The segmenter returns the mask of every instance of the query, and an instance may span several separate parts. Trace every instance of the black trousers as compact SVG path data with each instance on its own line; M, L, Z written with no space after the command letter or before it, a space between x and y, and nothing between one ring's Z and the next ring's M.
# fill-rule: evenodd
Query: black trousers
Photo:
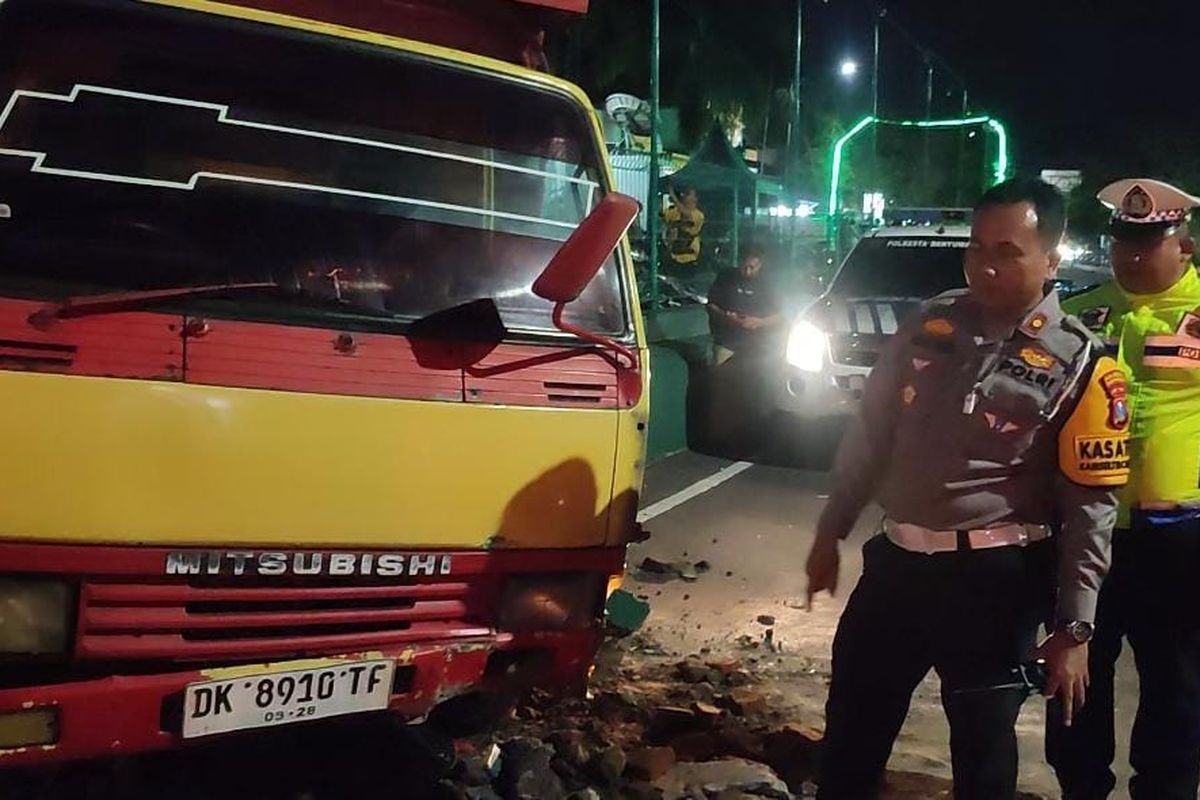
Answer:
M1017 773L1017 746L1014 725L1026 694L1013 690L958 693L959 689L1003 683L1012 669L1032 656L1039 624L1045 618L1054 587L1054 544L1048 541L1030 545L927 555L902 550L880 534L864 545L864 572L839 623L833 647L833 672L826 712L826 729L819 795L820 800L859 800L875 798L895 739L906 716L914 689L933 667L942 679L942 702L950 724L955 797L964 800L1013 800Z
M1125 638L1130 642L1139 676L1140 698L1132 735L1130 761L1135 773L1129 789L1134 800L1196 800L1200 775L1200 519L1153 527L1136 518L1132 529L1116 531L1111 572L1101 591L1095 636L1090 653L1091 683L1087 703L1068 730L1060 724L1061 711L1055 702L1049 705L1046 744L1047 758L1056 772L1066 800L1099 800L1107 797L1117 782L1110 768L1115 754L1114 717L1114 666Z

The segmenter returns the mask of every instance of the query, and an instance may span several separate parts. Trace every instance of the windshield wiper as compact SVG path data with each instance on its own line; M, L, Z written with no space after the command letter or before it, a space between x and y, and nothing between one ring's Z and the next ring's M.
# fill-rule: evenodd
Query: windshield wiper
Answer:
M276 289L280 286L273 282L250 282L199 286L183 286L160 289L116 292L69 297L58 303L49 304L30 315L26 321L33 327L42 331L60 320L133 310L164 300L187 297L262 289Z

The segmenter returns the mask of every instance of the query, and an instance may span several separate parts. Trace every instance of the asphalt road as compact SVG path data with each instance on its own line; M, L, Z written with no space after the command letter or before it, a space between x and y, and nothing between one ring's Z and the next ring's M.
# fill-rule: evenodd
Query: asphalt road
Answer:
M660 579L630 580L629 588L647 597L653 607L645 631L674 652L685 655L705 647L723 649L742 636L760 637L764 631L755 618L764 613L776 617L774 637L782 646L781 662L803 662L809 669L782 669L778 685L789 702L809 712L808 722L822 726L821 706L833 632L846 599L861 573L860 545L873 533L880 517L878 511L867 512L843 548L842 581L837 598L822 597L811 612L800 609L805 584L803 565L828 488L827 473L755 465L711 489L645 522L652 538L633 549L628 562L635 567L646 555L662 561L709 561L712 568L693 582ZM949 777L948 729L941 711L936 676L931 675L918 691L890 767ZM648 473L644 508L729 467L733 462L686 453L657 464ZM1056 796L1056 783L1042 756L1043 703L1035 698L1028 701L1018 724L1021 753L1021 788ZM1136 706L1136 678L1127 652L1118 675L1118 772L1121 789L1114 798L1126 798L1128 733Z

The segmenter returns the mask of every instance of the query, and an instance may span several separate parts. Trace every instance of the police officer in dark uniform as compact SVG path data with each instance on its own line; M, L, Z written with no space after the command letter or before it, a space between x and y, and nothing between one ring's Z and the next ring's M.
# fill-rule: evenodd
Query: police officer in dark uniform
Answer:
M1048 694L1060 694L1069 713L1083 703L1087 681L1087 640L1095 614L1097 592L1107 570L1117 504L1113 489L1127 479L1125 378L1094 336L1060 309L1056 294L1046 288L1058 266L1057 248L1065 226L1064 202L1057 191L1041 181L1010 181L988 191L977 204L965 266L969 288L930 300L895 335L868 380L860 416L847 434L836 458L830 495L808 561L809 595L837 588L838 547L870 500L884 508L883 531L864 545L864 572L842 616L835 639L820 794L822 800L873 798L914 690L931 668L938 670L950 728L956 799L1011 800L1015 793L1018 757L1014 723L1025 695L1020 690L983 692L961 690L997 682L1035 655L1037 627L1053 613L1056 629L1041 648L1049 674Z

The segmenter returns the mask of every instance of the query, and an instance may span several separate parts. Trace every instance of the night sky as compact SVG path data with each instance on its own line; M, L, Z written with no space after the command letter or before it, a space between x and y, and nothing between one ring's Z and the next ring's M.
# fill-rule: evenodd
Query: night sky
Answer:
M1099 170L1117 168L1126 157L1133 167L1169 171L1177 168L1175 157L1193 163L1200 155L1200 99L1196 94L1200 49L1195 38L1200 29L1200 3L1188 0L899 0L889 5L889 12L955 67L971 88L977 107L1004 118L1012 129L1019 168L1084 166ZM899 64L895 50L905 49L897 35L886 37L894 52L880 61L884 65ZM825 7L854 5L855 0L832 0ZM894 73L895 83L905 82L902 67ZM890 87L884 78L884 97L891 88L902 95L900 86ZM1156 148L1144 141L1148 138L1165 146Z
M947 62L966 81L972 109L1000 116L1013 132L1016 167L1029 172L1045 167L1080 167L1097 172L1126 168L1190 174L1197 168L1175 163L1200 161L1200 56L1200 2L1189 0L896 0L886 5L888 17ZM865 0L805 0L805 80L836 80L836 65L848 55L868 69L871 61L871 10ZM882 25L880 103L883 116L921 116L924 112L924 59L894 25ZM960 83L935 67L935 114L957 116L960 106ZM868 102L869 75L859 75L862 107Z
M1147 173L1173 179L1200 191L1200 84L1195 80L1200 64L1200 0L892 0L885 4L888 17L946 62L968 84L971 111L998 115L1010 128L1017 171L1029 173L1045 167L1082 168L1092 184L1133 173ZM834 109L848 125L869 109L873 3L868 0L803 0L805 16L803 76L805 102ZM730 32L730 47L748 50L747 57L767 62L778 81L790 80L796 0L662 0L664 37L674 36L679 17L702 5ZM925 80L922 55L893 25L882 27L880 109L884 117L920 117L924 114ZM603 51L615 30L643 47L649 0L592 0L593 11L610 14L608 37L590 48ZM958 116L962 87L944 70L936 70L934 116ZM584 86L595 93L607 90L645 92L646 64L632 64L618 87ZM847 56L858 61L862 71L853 82L838 78L838 63ZM670 83L675 65L664 61L664 86ZM608 53L592 52L589 59L608 58ZM747 40L746 26L760 35Z

